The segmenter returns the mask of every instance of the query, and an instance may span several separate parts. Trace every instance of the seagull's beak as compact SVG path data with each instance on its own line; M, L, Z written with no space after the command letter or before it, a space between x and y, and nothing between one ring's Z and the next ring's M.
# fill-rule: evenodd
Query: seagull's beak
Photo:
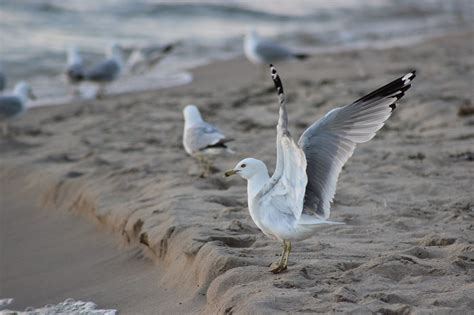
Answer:
M224 174L225 177L229 177L233 175L237 174L237 171L233 169L226 171Z

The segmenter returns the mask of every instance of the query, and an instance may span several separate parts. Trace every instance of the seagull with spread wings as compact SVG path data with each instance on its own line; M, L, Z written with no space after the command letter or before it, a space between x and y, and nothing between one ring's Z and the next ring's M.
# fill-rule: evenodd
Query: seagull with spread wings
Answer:
M320 224L342 224L338 222L329 221L331 203L335 194L337 181L343 166L352 155L357 144L369 141L384 124L395 108L395 104L411 86L411 82L415 77L415 70L374 91L346 106L335 108L305 130L296 144L288 129L288 121L282 82L274 67L270 65L271 73L279 99L279 117L277 127L277 161L273 177L269 176L266 165L262 161L252 158L247 158L237 163L235 167L225 173L226 177L236 174L247 180L247 188L249 212L256 225L266 236L283 242L283 252L280 260L272 266L272 273L278 273L287 269L289 256L291 249L291 242L306 239L314 235Z

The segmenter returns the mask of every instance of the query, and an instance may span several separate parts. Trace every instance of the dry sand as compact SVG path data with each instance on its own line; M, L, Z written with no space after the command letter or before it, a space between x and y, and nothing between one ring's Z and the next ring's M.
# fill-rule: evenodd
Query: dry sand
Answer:
M474 132L473 99L474 61L473 32L434 40L409 47L380 50L366 50L316 56L306 62L278 66L287 92L290 126L295 136L330 109L347 103L414 68L419 71L413 87L400 102L393 116L373 140L358 147L341 174L331 219L347 222L344 226L325 226L313 238L294 244L288 272L277 275L269 273L268 268L280 252L280 244L265 237L253 224L247 212L245 183L238 178L227 180L219 172L201 180L197 164L182 150L182 108L189 103L199 105L206 118L236 139L232 147L238 153L218 159L215 166L223 171L245 156L261 158L273 168L275 161L275 127L277 116L277 101L270 78L260 81L257 69L243 60L220 62L194 70L195 81L187 86L154 92L120 96L59 107L33 110L13 125L14 138L1 139L2 181L23 183L22 198L40 201L43 206L81 214L120 239L124 249L121 255L104 246L104 255L117 275L129 272L129 267L120 268L122 260L131 252L142 251L156 263L134 261L125 263L136 273L127 284L131 285L129 297L120 281L109 284L120 287L121 298L133 300L143 280L142 295L149 296L166 289L175 292L164 305L133 303L123 307L111 297L102 299L84 286L85 294L104 308L118 308L125 313L146 314L167 313L175 305L174 313L233 314L257 314L332 312L377 312L389 314L466 313L474 309L474 169L473 164ZM22 259L15 268L18 277L9 278L12 287L36 286L38 277L20 273L27 263ZM9 218L16 231L26 231L35 224ZM18 250L16 258L33 250L22 243L8 247ZM154 288L140 268L152 277L156 274L160 288ZM93 241L91 228L82 227L78 233ZM2 230L2 243L16 242L10 235ZM59 239L66 232L57 227L51 228ZM77 247L65 241L63 245L68 251ZM12 291L2 288L2 297ZM54 293L54 285L44 289Z

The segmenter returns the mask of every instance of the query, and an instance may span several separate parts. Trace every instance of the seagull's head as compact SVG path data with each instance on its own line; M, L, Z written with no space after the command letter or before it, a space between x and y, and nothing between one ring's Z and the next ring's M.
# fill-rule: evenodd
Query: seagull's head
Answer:
M225 177L228 177L237 174L243 178L248 180L257 175L263 175L268 176L268 171L265 163L260 160L252 158L246 158L236 164L234 168L225 172Z
M201 122L202 120L202 118L199 110L196 105L195 105L189 104L191 105L188 105L184 108L183 113L185 121L185 123L192 125L192 124Z
M70 65L82 63L82 59L79 53L79 50L77 46L73 45L72 45L67 48L67 61L68 65Z
M35 96L31 87L28 83L24 81L19 81L15 86L14 90L14 94L19 96L25 99L36 99L36 96Z
M246 31L245 37L247 40L254 39L258 37L258 35L255 29L253 28L251 28Z
M122 46L121 46L117 43L113 43L108 47L106 52L107 56L113 58L118 59L122 59L123 57L123 51Z

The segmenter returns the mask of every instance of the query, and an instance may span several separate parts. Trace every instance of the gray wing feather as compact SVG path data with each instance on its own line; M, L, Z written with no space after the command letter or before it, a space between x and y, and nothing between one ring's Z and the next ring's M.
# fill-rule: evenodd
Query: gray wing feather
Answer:
M120 66L114 59L110 59L96 65L92 68L85 72L85 76L87 80L96 81L112 81L116 79L120 71Z
M191 127L186 130L186 144L192 152L197 152L201 150L205 149L210 146L216 145L226 139L225 135L221 131L215 127L205 122L201 123L201 124Z
M24 109L24 107L21 101L18 97L14 96L0 96L0 119L3 120L15 117L15 116L20 114Z
M286 48L273 42L266 40L262 40L257 43L255 49L257 54L261 55L265 58L266 62L273 62L281 60L291 59L295 57L293 52Z
M318 121L312 124L302 135L299 141L300 147L304 150L307 161L307 167L306 171L308 178L305 195L304 210L327 219L330 214L330 205L335 195L337 180L343 166L352 155L357 143L367 142L374 137L376 132L383 126L385 121L389 118L395 106L395 102L403 96L405 91L411 86L411 82L415 76L415 71L410 73L365 96L351 104L344 107L333 109Z

